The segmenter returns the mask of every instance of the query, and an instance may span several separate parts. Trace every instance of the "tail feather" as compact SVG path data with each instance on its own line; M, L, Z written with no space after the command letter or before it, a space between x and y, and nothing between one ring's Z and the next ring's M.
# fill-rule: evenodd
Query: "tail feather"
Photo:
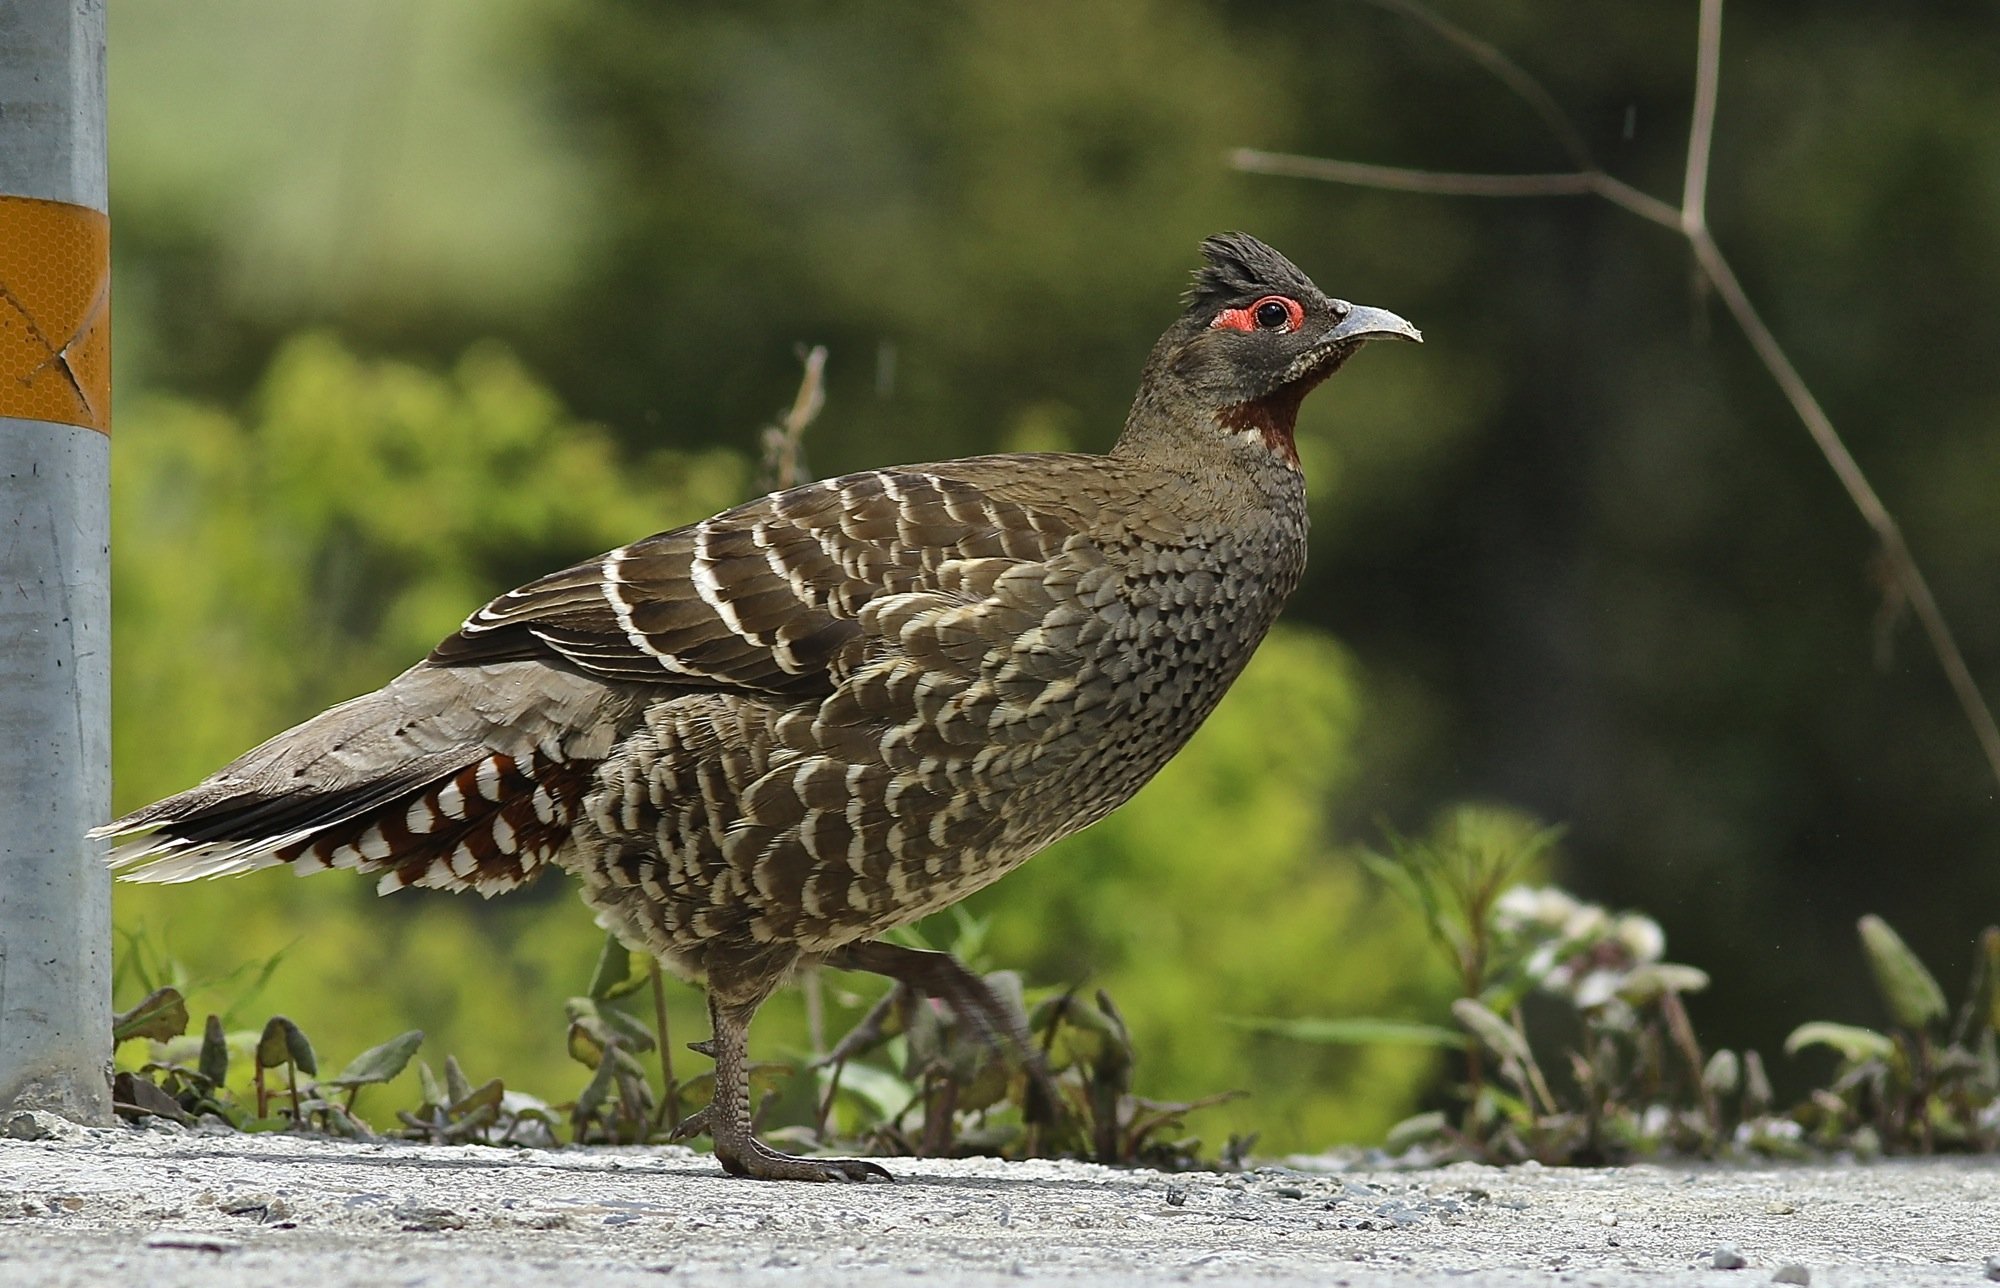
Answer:
M335 868L382 875L377 887L384 893L409 886L495 894L527 883L564 848L587 786L590 766L546 762L532 755L524 764L505 754L488 753L413 790L371 792L280 831L254 826L266 803L253 801L243 810L214 809L187 821L163 819L111 851L110 864L128 880L146 883L177 883L289 864L300 876Z
M126 872L126 879L161 883L245 872L284 861L270 853L396 801L480 754L475 748L447 756L427 757L390 776L348 790L271 795L224 772L186 792L163 800L88 833L93 838L126 838L109 853L108 862L114 872L153 862L153 866ZM182 858L170 870L159 863L171 855ZM203 870L195 872L194 851L204 856Z
M89 833L118 841L107 860L127 880L172 884L290 864L301 875L334 868L379 873L383 893L409 886L497 893L529 881L566 846L595 764L608 748L612 722L597 719L610 697L602 683L517 663L455 670L418 666L382 690L354 699L268 741L190 790L150 805Z

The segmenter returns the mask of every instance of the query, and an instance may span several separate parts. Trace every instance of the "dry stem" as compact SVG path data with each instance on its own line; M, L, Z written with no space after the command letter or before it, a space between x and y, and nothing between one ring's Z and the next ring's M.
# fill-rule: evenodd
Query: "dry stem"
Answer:
M762 433L763 467L766 482L773 488L785 489L811 482L811 475L804 456L802 436L822 410L825 401L824 372L829 350L823 345L816 345L802 355L803 369L801 382L793 403L777 423L767 427Z
M1653 224L1675 231L1688 242L1697 268L1731 314L1879 542L1883 561L1922 627L1996 780L2000 782L2000 731L1900 527L1876 493L1825 412L1750 301L1708 229L1706 196L1719 85L1722 0L1701 0L1692 117L1682 200L1678 209L1610 176L1595 161L1575 128L1538 81L1498 49L1455 26L1415 0L1369 0L1419 22L1484 66L1539 114L1577 165L1575 171L1546 174L1483 174L1447 173L1240 149L1229 154L1229 164L1245 172L1313 179L1380 189L1443 195L1497 197L1597 196Z

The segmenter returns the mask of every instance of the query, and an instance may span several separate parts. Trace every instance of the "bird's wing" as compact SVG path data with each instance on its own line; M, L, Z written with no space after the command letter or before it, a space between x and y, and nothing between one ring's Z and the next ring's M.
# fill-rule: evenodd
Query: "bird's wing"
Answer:
M621 681L790 696L828 694L868 648L861 609L879 597L945 589L949 567L970 560L1048 561L1075 535L1074 518L1058 509L995 496L962 468L945 475L926 467L862 472L774 494L690 526L646 538L510 591L479 610L430 654L433 665L456 666L556 656L589 673Z

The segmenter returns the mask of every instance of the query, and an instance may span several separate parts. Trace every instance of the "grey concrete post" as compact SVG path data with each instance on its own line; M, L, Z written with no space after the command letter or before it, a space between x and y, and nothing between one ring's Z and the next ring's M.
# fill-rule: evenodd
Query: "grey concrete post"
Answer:
M109 592L108 581L109 345L103 0L0 0L0 1110L37 1107L89 1122L109 1119L110 900L108 875L85 829L107 819L109 804Z

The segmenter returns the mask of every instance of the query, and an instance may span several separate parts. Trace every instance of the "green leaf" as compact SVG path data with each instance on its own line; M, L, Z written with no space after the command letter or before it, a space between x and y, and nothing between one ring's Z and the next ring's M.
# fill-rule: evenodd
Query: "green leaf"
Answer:
M221 1017L212 1013L207 1016L197 1064L198 1072L214 1088L222 1088L227 1080L230 1058L228 1043Z
M256 1051L257 1066L261 1068L275 1068L290 1064L308 1075L317 1073L316 1058L310 1043L295 1023L283 1016L273 1016L267 1023L259 1039Z
M615 1082L616 1064L610 1060L601 1060L597 1066L594 1075L579 1094L575 1103L575 1114L579 1119L597 1117L608 1101Z
M1974 1040L1984 1032L2000 1031L2000 926L1989 926L1981 935L1975 948L1974 968L1966 1002L1953 1035L1954 1042L1963 1044Z
M1445 1114L1436 1111L1420 1114L1404 1119L1390 1128L1385 1140L1385 1148L1391 1153L1400 1153L1414 1146L1428 1142L1440 1136L1448 1129L1449 1123ZM1461 1040L1455 1033L1454 1040Z
M1921 1029L1945 1016L1946 1004L1941 989L1932 975L1890 926L1880 918L1871 914L1860 919L1859 929L1866 955L1878 987L1896 1023L1910 1029Z
M149 1115L168 1118L181 1123L191 1123L193 1119L173 1096L152 1082L129 1073L119 1073L114 1078L112 1088L114 1105L121 1116L131 1117Z
M1744 1052L1744 1116L1749 1117L1763 1114L1770 1106L1775 1096L1762 1060L1758 1052L1754 1049Z
M291 1130L296 1124L290 1115L267 1115L261 1118L247 1115L234 1124L238 1130L247 1133L279 1133Z
M607 934L585 996L595 1001L608 1001L628 995L646 986L650 981L650 971L634 969L634 954L614 935Z
M132 1008L115 1016L112 1028L114 1046L133 1038L141 1037L164 1042L186 1032L190 1019L184 998L177 989L168 986L155 989Z
M1496 1054L1505 1060L1525 1066L1530 1063L1530 1054L1524 1040L1507 1021L1475 1000L1461 997L1453 1002L1452 1011L1462 1024Z
M631 953L614 934L607 934L600 951L587 991L587 996L593 999L605 998L617 987L631 978Z
M326 1085L350 1088L387 1082L402 1073L421 1045L424 1035L421 1030L411 1030L364 1051L334 1078L326 1080Z
M1240 1028L1313 1043L1337 1045L1365 1045L1383 1043L1431 1045L1450 1048L1462 1047L1466 1041L1464 1032L1426 1023L1385 1018L1359 1017L1339 1019L1313 1018L1287 1019L1256 1017L1228 1017L1226 1022Z
M301 1072L310 1076L317 1074L316 1053L303 1031L287 1020L285 1031L287 1047L292 1064Z
M855 1098L870 1111L865 1121L870 1125L886 1122L906 1109L917 1096L915 1087L886 1070L868 1064L850 1063L839 1070L839 1092L841 1096ZM822 1094L831 1083L835 1072L832 1067L823 1067L816 1073Z
M1658 962L1639 966L1629 972L1619 987L1619 994L1629 1001L1638 1002L1649 1000L1667 991L1683 994L1705 991L1710 982L1709 976L1699 968L1671 962Z
M502 1079L493 1079L471 1091L446 1108L453 1117L468 1116L483 1108L498 1109L503 1100L505 1091Z
M447 1055L445 1062L445 1089L449 1099L447 1103L457 1103L465 1100L471 1095L473 1088L454 1055Z
M1888 1036L1867 1028L1827 1022L1809 1022L1794 1030L1785 1043L1785 1051L1792 1056L1810 1046L1826 1046L1832 1048L1850 1063L1858 1064L1866 1061L1888 1059L1894 1052L1894 1042Z
M643 1052L654 1050L656 1043L653 1030L643 1022L614 1006L601 1006L590 997L569 998L564 1007L570 1020L568 1047L571 1056L589 1067L596 1067L605 1048L616 1046L628 1051Z
M622 1047L631 1052L645 1052L653 1050L656 1044L652 1029L641 1021L618 1008L606 1006L598 1009L597 1018Z
M1435 914L1435 900L1428 888L1404 863L1372 851L1358 851L1356 856L1363 866L1415 911L1428 919Z
M567 1051L572 1058L589 1068L596 1069L603 1063L603 1055L607 1044L598 1026L577 1019L570 1024L567 1035Z
M446 1091L426 1061L417 1063L423 1104L427 1107L442 1107L447 1101Z

